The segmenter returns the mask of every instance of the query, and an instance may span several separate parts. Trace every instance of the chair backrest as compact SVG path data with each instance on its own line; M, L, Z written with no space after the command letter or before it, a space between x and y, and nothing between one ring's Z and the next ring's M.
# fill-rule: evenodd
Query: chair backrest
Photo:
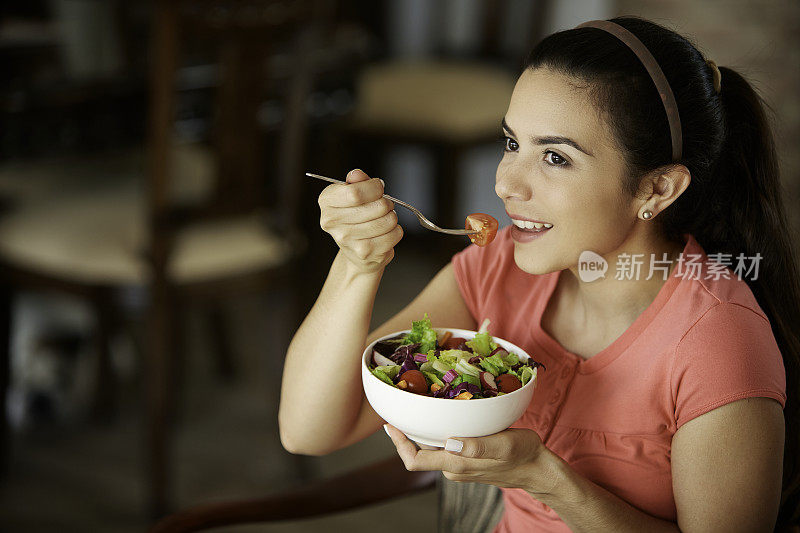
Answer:
M172 235L178 227L197 220L238 215L271 205L280 207L279 222L288 230L297 219L297 205L302 181L299 173L305 134L305 102L312 83L311 51L322 28L335 12L334 0L158 0L155 5L151 52L150 89L148 198L152 253L158 269L166 263ZM213 191L207 202L189 207L176 205L170 199L172 138L175 109L176 75L185 50L209 49L218 55L218 84L215 97L212 142L217 163ZM266 148L258 121L258 114L268 76L276 76L267 69L281 54L288 66L283 84L284 118L274 161L265 161ZM271 190L263 178L268 174L278 177Z
M474 44L465 49L447 42L441 37L447 33L440 31L435 53L441 56L466 56L505 65L512 69L520 68L528 51L543 37L547 27L547 20L550 13L552 0L466 0L459 2L435 2L436 28L445 28L454 24L453 19L463 19L464 29L478 33L469 40ZM509 41L509 37L517 37L522 43ZM475 22L471 25L467 23L467 18ZM469 12L469 16L465 16L459 12Z

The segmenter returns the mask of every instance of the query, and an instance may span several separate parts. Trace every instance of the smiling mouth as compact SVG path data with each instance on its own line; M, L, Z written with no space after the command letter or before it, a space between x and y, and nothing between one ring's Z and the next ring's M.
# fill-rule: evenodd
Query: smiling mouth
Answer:
M535 232L542 232L547 230L553 227L553 225L548 223L541 223L521 220L512 218L512 223L519 229L524 231Z

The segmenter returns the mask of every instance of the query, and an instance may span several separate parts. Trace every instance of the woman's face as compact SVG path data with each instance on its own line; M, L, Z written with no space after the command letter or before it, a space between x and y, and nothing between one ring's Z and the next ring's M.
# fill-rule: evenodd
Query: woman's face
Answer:
M496 173L496 193L503 200L507 212L513 220L518 217L552 224L551 228L524 243L529 233L511 232L515 237L515 262L522 270L534 274L542 274L575 266L582 251L589 249L603 256L616 249L623 243L635 224L638 204L623 191L624 161L607 127L594 107L587 90L569 84L567 77L546 69L528 70L521 75L514 89L505 119L505 151Z

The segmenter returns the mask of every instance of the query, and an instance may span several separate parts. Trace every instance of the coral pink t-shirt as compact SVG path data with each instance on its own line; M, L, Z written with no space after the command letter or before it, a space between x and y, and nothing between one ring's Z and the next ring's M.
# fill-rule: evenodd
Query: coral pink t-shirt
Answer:
M489 317L491 334L515 343L547 368L539 373L537 389L526 412L511 426L534 429L548 448L569 463L574 470L639 509L661 519L677 521L672 485L670 454L672 437L684 423L717 407L747 397L770 397L785 405L785 376L782 358L769 323L746 283L725 266L730 279L714 274L722 264L709 259L693 236L686 234L683 257L700 254L700 270L675 268L653 301L625 332L607 347L587 360L568 351L540 327L542 315L562 271L533 276L516 267L510 226L499 231L495 241L483 248L471 245L453 256L454 273L463 297L477 324ZM554 511L520 489L503 489L505 512L494 533L541 532L566 532L570 530Z

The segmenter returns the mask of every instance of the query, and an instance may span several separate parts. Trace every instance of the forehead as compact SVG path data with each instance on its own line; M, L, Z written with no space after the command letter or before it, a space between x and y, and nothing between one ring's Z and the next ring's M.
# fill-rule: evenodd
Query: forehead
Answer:
M508 124L521 139L531 135L561 135L574 139L580 144L592 150L601 146L608 148L614 147L612 142L602 142L610 133L589 95L589 89L577 80L544 68L534 70L526 69L519 78L513 91L506 117Z

